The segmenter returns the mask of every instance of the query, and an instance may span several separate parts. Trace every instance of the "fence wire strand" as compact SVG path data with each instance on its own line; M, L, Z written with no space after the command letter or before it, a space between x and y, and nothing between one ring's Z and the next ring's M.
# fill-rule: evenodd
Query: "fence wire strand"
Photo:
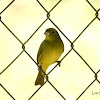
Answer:
M19 56L20 58L20 56L23 52L23 51L10 63L0 74L0 75L10 67L12 63L13 64L18 58Z
M16 0L14 0L8 4L7 7L4 8L0 13L1 15L12 3Z
M0 85L6 92L13 100L16 100L7 90L1 83Z
M6 27L6 29L8 29L11 34L22 44L23 44L19 38L9 29L11 28L8 28L8 26L1 20L0 20L2 24Z
M49 11L44 7L40 1L41 0L36 0L37 2L43 9L47 14L47 17L34 32L25 42L26 43L22 43L20 39L15 35L7 25L3 22L2 17L2 13L7 10L7 8L11 6L14 2L16 0L11 1L0 13L0 21L7 30L14 36L16 40L18 40L19 43L21 43L22 47L23 50L18 55L7 67L4 67L6 68L1 71L3 72L0 72L0 75L2 75L11 65L13 63L21 56L24 51L29 57L37 66L38 67L39 67L37 63L32 57L25 49L25 44L27 44L27 43L42 26L48 19L60 32L69 42L71 44L71 48L64 56L60 61L60 62L64 61L62 60L66 58L65 57L69 56L67 55L71 53L71 51L74 51L81 59L89 68L93 73L94 74L94 78L95 78L86 88L78 97L76 100L78 100L89 88L96 80L99 84L100 82L98 79L98 74L100 71L100 70L96 72L95 72L87 62L78 52L78 51L75 50L74 45L74 44L80 37L89 26L97 19L100 21L99 15L100 7L97 11L95 8L89 1L90 0L86 0L87 2L95 12L95 16L92 20L82 31L75 39L73 42L67 37L57 25L50 17L50 13L59 5L57 4L61 4L59 3L63 1L61 0L59 0ZM61 93L50 81L48 77L48 76L59 64L57 63L55 67L54 65L54 68L46 74L45 72L45 74L47 78L46 79L46 80L43 85L38 88L29 98L28 100L31 100L38 91L48 82L51 86L62 98L62 99L66 100L68 99L64 97ZM16 100L6 88L1 84L0 85L9 96L14 100Z
M76 100L80 100L79 99L86 91L96 80L94 80L94 81L90 83L88 87L82 92Z

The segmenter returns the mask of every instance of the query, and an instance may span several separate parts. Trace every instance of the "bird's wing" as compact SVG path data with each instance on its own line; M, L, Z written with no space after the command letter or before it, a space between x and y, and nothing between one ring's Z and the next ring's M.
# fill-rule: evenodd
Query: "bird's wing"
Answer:
M37 56L37 64L38 62L39 64L38 59L41 54L42 53L45 41L45 39L41 44L38 51Z

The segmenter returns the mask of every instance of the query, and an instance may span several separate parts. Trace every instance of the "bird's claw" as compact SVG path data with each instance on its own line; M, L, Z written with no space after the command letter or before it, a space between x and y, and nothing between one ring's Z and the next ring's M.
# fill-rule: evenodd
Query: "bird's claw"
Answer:
M40 64L38 67L39 72L40 71L42 70L42 66Z
M46 75L46 79L48 82L48 75Z
M61 61L57 61L57 62L60 68L60 65Z

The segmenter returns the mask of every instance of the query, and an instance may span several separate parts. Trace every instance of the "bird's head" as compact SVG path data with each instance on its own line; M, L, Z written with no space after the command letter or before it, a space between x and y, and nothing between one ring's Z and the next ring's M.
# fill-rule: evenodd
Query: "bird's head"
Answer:
M52 40L50 41L55 40L61 39L60 38L60 37L57 31L53 28L48 28L45 32L44 34L46 35L46 40Z

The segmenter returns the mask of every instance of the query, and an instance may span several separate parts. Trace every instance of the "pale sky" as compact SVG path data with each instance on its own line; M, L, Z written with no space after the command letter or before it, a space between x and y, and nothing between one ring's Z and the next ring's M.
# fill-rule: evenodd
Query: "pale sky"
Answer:
M12 5L5 10L0 16L2 21L15 35L22 43L26 42L25 49L32 59L24 52L22 54L22 45L7 29L0 21L0 74L21 52L21 54L0 76L0 82L5 89L17 100L28 100L40 86L35 86L34 83L38 73L38 68L32 60L33 58L36 62L38 49L41 43L45 38L44 33L46 29L52 27L58 30L59 34L63 40L65 49L62 55L59 60L60 60L69 52L71 48L71 44L53 24L48 20L44 23L29 41L27 41L29 38L36 30L47 18L47 14L37 1L38 0L15 0ZM99 62L100 56L100 21L96 18L90 25L88 24L95 18L95 11L100 9L100 0L88 0L95 9L94 10L86 0L62 0L50 13L50 18L72 43L79 35L88 25L88 27L82 34L74 43L74 48L76 51L73 50L62 60L60 68L58 65L48 76L49 80L58 91L63 95L66 100L76 100L81 94L94 80L94 74L88 66L84 62L79 56L80 55L92 69L96 74L100 69L100 60ZM48 82L30 99L33 100L64 100L55 90ZM85 92L78 100L99 100L100 96L100 86L99 82L95 81ZM48 12L59 0L39 0ZM0 85L0 100L13 100L5 91ZM12 1L10 0L0 0L0 12ZM48 67L47 73L57 64L54 64ZM100 82L100 72L96 75L98 75L98 79ZM98 18L100 18L100 12L99 10L99 14ZM77 51L79 55L76 54ZM97 92L99 94L94 94Z

